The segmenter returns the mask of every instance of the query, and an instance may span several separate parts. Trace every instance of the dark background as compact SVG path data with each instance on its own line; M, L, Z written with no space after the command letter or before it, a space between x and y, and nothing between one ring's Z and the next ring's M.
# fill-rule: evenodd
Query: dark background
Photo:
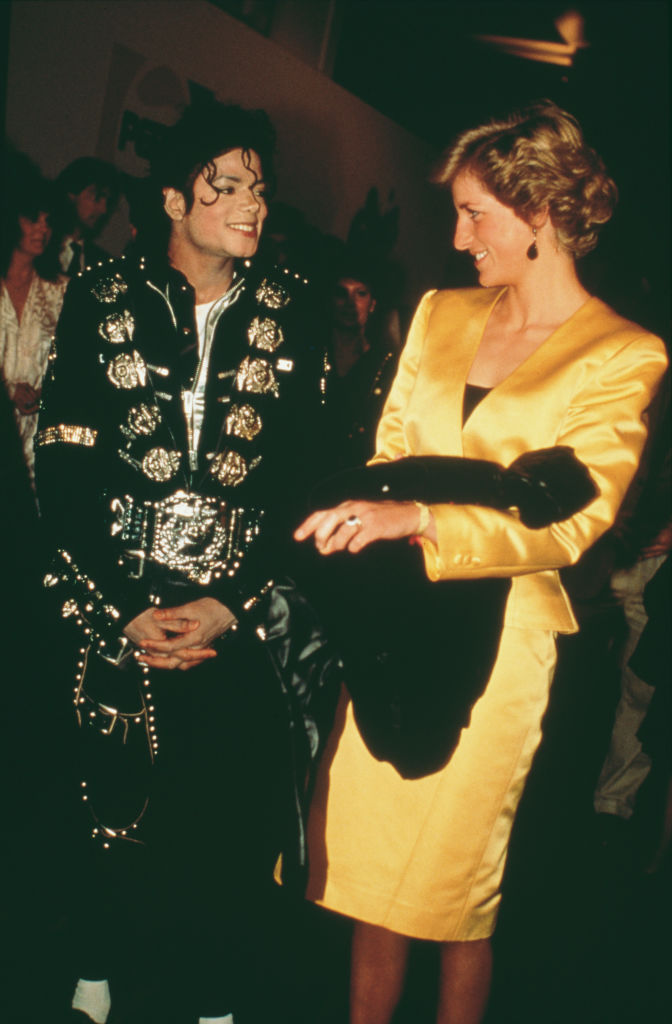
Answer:
M497 53L472 39L475 32L561 42L553 23L564 4L382 2L378 0L351 0L341 6L340 34L333 71L335 81L436 147L437 154L456 132L531 99L548 96L579 117L588 141L601 153L619 188L622 201L595 254L582 261L582 274L592 288L618 309L669 338L669 9L666 3L579 3L589 47L579 52L571 69L539 64ZM585 622L581 635L564 639L545 728L545 740L536 760L515 827L504 888L504 903L495 938L495 986L487 1024L667 1024L670 1018L670 861L662 874L648 875L641 869L656 837L662 809L658 780L652 779L637 815L635 848L615 858L594 830L592 791L607 744L619 683L613 648L613 609L602 609ZM50 639L36 625L28 651L16 650L4 664L4 766L2 874L5 885L1 913L8 1024L56 1019L56 1007L66 1007L71 992L66 941L68 909L79 879L62 810L61 760L75 733L67 708L50 688ZM346 1017L348 922L317 915L309 906L262 962L258 987L277 1000L265 1020L300 1024L342 1024ZM420 946L411 969L410 988L396 1024L431 1024L436 968L431 948ZM149 946L116 998L122 1024L150 1024L150 1015L137 1007L158 1006L152 987L155 966ZM472 270L452 254L446 238L446 261L433 284L475 283ZM5 40L10 4L0 1L0 39ZM273 11L265 4L266 31Z
M582 261L581 273L588 286L615 307L669 339L670 113L669 78L669 5L665 3L474 3L350 0L345 5L333 76L338 83L441 150L460 131L536 99L548 97L578 117L588 143L598 151L619 188L620 202L612 222L604 229L598 251ZM578 51L570 68L536 62L504 54L474 39L474 35L496 35L562 43L553 21L570 7L583 15L586 48ZM470 269L447 247L443 285L474 283Z

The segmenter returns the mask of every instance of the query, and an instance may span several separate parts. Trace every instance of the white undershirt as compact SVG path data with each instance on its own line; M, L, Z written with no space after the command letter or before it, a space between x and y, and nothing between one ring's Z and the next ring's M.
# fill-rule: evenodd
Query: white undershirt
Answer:
M79 269L83 271L85 269L83 244L81 240L76 240L71 236L63 240L59 256L59 262L64 273L68 272L71 263L74 255L73 245L77 244L79 251Z
M198 341L199 359L202 355L205 342L205 336L207 316L212 308L219 299L215 299L210 302L195 305L195 314L198 337Z

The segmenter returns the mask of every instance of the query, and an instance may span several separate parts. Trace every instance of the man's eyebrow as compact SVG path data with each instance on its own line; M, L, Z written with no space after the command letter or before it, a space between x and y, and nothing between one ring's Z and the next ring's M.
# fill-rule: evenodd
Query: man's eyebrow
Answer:
M219 173L211 180L216 181L225 180L230 181L236 183L241 183L242 179L238 176L224 173ZM254 183L255 186L261 185L265 184L263 178L257 178Z

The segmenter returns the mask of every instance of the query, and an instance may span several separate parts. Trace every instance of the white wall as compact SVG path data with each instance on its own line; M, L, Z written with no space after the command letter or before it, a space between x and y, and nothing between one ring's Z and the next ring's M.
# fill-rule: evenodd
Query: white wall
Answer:
M219 99L267 109L278 131L278 198L302 209L311 224L344 238L353 215L362 205L370 186L377 186L384 203L392 190L401 208L400 238L396 254L408 273L408 299L437 282L447 244L445 205L425 183L432 148L266 38L202 0L95 0L15 0L12 11L6 131L12 141L39 163L46 175L54 175L76 156L93 154L112 159L127 170L141 169L132 151L119 152L116 147L122 110L130 108L164 123L174 120L179 102L187 99L189 78L213 91ZM164 100L139 95L138 82L154 67L155 83L165 78ZM119 220L102 240L119 248L123 226Z

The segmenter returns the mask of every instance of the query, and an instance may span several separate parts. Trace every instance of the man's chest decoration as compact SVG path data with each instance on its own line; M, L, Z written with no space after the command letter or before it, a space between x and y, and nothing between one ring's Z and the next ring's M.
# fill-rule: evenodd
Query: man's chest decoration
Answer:
M281 400L286 379L294 370L295 362L288 352L286 329L281 320L293 299L288 288L279 282L265 278L255 287L242 292L233 308L224 310L215 326L211 349L200 357L193 380L204 382L199 395L191 386L184 388L174 357L183 328L166 296L155 295L152 319L134 303L134 291L119 273L97 280L90 290L102 309L97 331L100 348L98 358L110 395L118 435L117 458L165 493L166 485L203 489L238 488L261 462L264 451L264 432L274 421L276 404ZM198 451L194 451L192 423L195 402L201 402Z

